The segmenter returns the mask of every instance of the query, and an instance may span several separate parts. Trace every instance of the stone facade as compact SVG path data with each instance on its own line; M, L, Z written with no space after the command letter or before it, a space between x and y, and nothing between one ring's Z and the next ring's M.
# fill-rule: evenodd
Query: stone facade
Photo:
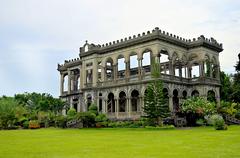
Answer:
M219 87L220 89L220 73L219 53L223 50L221 45L214 38L207 39L202 35L196 39L188 40L183 38L155 28L151 31L101 45L89 44L87 41L80 49L79 58L67 61L62 65L58 65L58 70L61 76L60 87L60 98L69 102L70 106L75 108L78 112L87 110L91 102L95 102L98 107L99 112L106 113L109 118L116 119L138 119L142 113L142 107L144 104L144 95L147 85L151 79L151 59L160 62L161 70L161 79L165 85L163 90L166 97L169 98L169 108L174 113L178 111L182 101L190 96L197 95L207 98L208 95L214 95L218 104L220 101Z

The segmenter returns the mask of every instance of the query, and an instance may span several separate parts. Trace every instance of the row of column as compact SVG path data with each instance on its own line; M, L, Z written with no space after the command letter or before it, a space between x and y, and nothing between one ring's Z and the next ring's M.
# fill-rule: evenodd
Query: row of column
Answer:
M126 98L126 102L125 104L126 108L125 112L122 113L127 113L128 117L130 117L132 112L142 112L142 107L144 104L143 97L139 97L139 101L137 105L137 111L132 111L132 109L131 98ZM98 98L97 105L99 110L99 99L102 99L102 113L107 113L105 114L109 113L108 110L108 101L107 99L103 100L102 98ZM119 99L114 99L114 103L115 101L114 105L115 111L113 112L109 112L111 113L115 113L115 115L117 118L120 111L119 110L120 105L119 104Z

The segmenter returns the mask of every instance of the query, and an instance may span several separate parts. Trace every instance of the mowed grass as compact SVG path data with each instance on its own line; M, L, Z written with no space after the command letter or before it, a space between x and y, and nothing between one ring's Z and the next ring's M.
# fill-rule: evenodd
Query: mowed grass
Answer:
M132 129L57 129L53 128L34 130L22 130L0 131L0 157L5 158L155 158L159 157L163 158L174 157L184 158L186 157L193 158L197 157L201 158L205 157L214 158L221 158L230 157L228 158L240 157L240 126L230 126L228 131L217 131L210 127L204 127L169 130Z

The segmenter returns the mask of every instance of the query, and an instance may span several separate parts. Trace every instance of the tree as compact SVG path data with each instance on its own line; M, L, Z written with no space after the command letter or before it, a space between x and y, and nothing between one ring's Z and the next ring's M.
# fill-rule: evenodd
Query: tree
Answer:
M236 102L240 103L240 52L238 55L239 60L236 65L235 68L235 69L237 73L235 75L234 73L233 84L233 88L232 99L235 103Z
M230 79L230 76L226 74L222 71L220 73L220 80L221 84L220 91L221 100L227 101L231 101L231 97L230 99L229 95L230 97L233 91L232 87L232 83Z
M170 115L168 104L164 98L163 91L163 84L161 80L160 79L160 63L154 60L152 61L151 70L153 81L148 84L144 98L144 105L143 109L146 117L154 120L155 125L158 125L162 123L162 119Z
M11 128L13 127L16 120L16 111L17 103L13 98L7 97L2 97L4 98L0 98L0 128L5 128L3 129Z

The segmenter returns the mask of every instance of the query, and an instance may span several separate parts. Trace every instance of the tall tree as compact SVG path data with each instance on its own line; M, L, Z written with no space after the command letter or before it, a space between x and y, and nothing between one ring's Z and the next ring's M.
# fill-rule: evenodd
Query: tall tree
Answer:
M147 118L153 119L155 124L157 125L162 124L162 119L166 117L170 114L168 105L164 97L163 90L163 84L161 79L160 78L161 74L160 67L160 63L155 61L156 60L152 60L151 69L151 76L152 74L153 81L148 84L144 98L144 105L143 109L145 114Z
M240 52L238 55L239 60L236 65L235 68L235 69L237 73L235 74L234 74L233 89L232 98L234 102L236 102L240 103Z
M232 88L232 83L230 79L230 76L226 74L224 73L226 72L221 71L220 73L220 77L221 85L220 92L221 100L227 101L231 101L230 95L231 96L233 91Z

